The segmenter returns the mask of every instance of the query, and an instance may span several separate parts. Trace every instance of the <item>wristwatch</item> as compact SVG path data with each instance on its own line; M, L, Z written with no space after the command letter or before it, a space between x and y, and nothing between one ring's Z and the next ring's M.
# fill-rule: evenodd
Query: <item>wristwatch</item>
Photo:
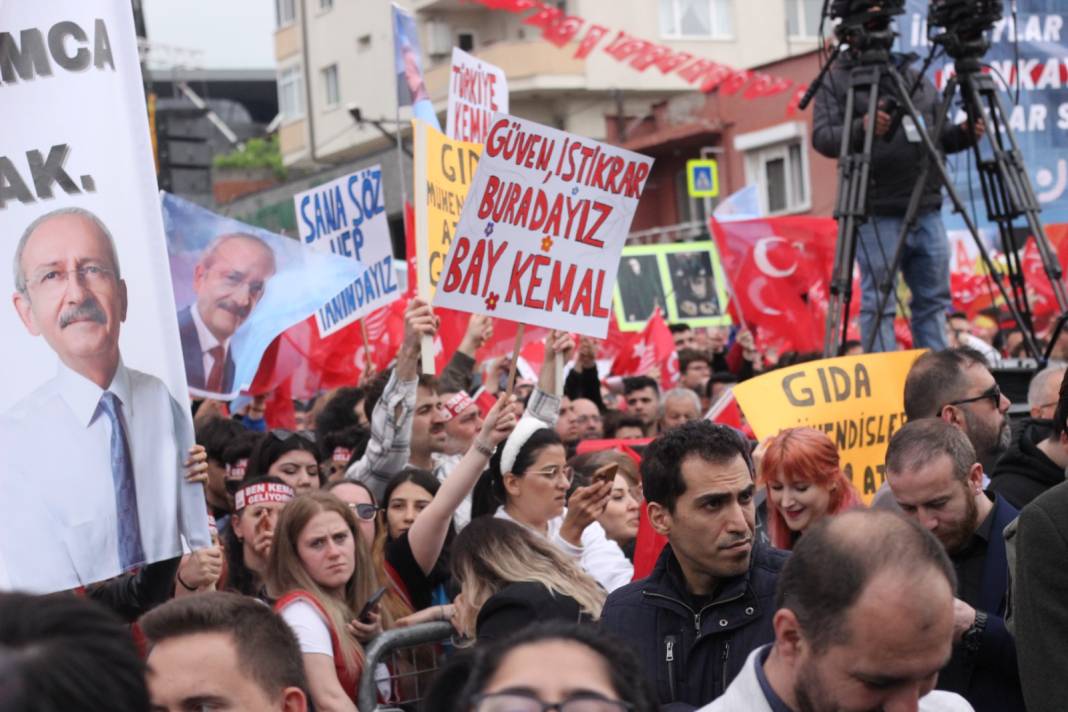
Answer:
M985 612L977 610L974 622L963 634L961 641L963 647L968 653L973 655L977 653L981 645L981 639L987 623L988 617Z

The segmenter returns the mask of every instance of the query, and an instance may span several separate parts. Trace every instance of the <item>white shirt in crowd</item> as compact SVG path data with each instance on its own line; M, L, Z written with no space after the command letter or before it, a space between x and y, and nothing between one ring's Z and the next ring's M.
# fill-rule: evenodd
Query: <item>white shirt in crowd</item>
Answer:
M211 352L212 348L219 346L223 347L220 368L225 368L225 361L230 339L220 342L204 323L199 312L198 305L195 303L190 306L191 319L195 328L202 353L203 374L206 384L215 365L215 359Z
M581 546L575 546L559 535L566 513L566 508L564 514L548 521L547 538L555 545L580 563L581 567L609 593L631 581L633 577L633 566L623 553L617 543L608 539L601 525L597 522L592 522L583 532L581 539ZM519 523L507 513L502 505L495 512L496 517Z
M111 422L98 405L104 390L60 363L58 373L0 417L0 536L1 588L40 593L70 589L120 575L114 479L111 468ZM134 475L142 545L147 564L182 554L181 534L192 549L210 546L202 485L184 483L185 459L194 440L190 419L158 378L120 365L108 389L120 399Z

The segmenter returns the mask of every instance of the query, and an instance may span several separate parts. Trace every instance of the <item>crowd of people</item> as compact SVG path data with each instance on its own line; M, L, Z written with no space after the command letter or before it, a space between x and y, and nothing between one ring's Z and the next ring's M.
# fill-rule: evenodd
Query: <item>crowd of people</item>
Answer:
M93 585L75 595L0 595L0 710L357 710L360 679L373 674L379 703L438 712L611 712L694 709L811 712L838 710L1063 710L1068 701L1062 641L1068 630L1063 559L1068 550L1068 393L1064 365L1051 365L1031 379L1026 416L1010 428L1009 402L994 379L983 333L952 333L953 348L921 354L908 373L903 396L907 422L888 440L884 480L869 509L846 475L834 442L822 430L794 426L758 443L747 432L702 418L731 385L775 367L748 334L672 326L679 364L678 384L662 393L658 373L601 377L593 340L550 331L538 380L507 385L507 364L476 364L475 354L490 334L490 320L474 315L460 348L437 377L420 374L420 342L438 328L431 307L415 298L405 314L405 339L390 370L321 396L300 412L300 430L267 429L262 398L231 415L221 403L199 402L189 477L203 481L215 545ZM403 673L367 654L384 631L449 622L453 638L416 651L444 661L436 679L423 675L415 692ZM648 574L635 577L640 537L662 545ZM1010 339L1001 336L999 358L1010 357ZM556 357L568 364L558 384Z

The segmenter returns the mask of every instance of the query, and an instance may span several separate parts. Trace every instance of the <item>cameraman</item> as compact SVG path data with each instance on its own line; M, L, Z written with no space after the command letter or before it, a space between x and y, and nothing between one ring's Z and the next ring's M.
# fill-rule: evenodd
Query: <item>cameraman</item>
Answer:
M876 310L880 290L893 261L910 196L921 169L925 151L918 129L906 114L895 124L890 77L883 75L880 86L882 96L874 121L871 175L868 191L867 220L858 225L856 253L862 276L860 326L865 345L876 326ZM938 172L930 167L915 222L907 234L900 269L911 292L912 334L915 348L946 349L945 316L951 305L950 282L950 251L946 232L941 220L942 188ZM852 69L860 64L860 50L846 48L825 76L815 97L813 146L821 155L837 158L841 147L846 95ZM932 140L943 152L952 153L968 149L983 135L985 128L982 119L974 126L949 124ZM911 99L927 130L933 131L942 99L938 91L925 76L912 92ZM867 115L868 91L856 91L853 116L848 117L852 151L862 152L865 130L871 118ZM871 351L895 350L894 321L896 301L894 290L887 297ZM877 6L869 10L873 17L863 25L865 32L884 33L890 42L889 16ZM914 57L892 53L889 60L897 67L910 91L916 84L918 72L907 65Z

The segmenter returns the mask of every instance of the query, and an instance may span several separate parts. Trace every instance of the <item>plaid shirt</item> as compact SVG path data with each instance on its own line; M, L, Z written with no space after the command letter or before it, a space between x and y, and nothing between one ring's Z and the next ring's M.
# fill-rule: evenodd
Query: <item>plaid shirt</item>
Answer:
M418 380L398 381L394 372L387 383L372 413L370 425L370 437L364 455L346 471L346 478L362 482L371 489L377 501L383 496L386 485L393 476L407 465L410 455L410 443L412 420L415 408Z

